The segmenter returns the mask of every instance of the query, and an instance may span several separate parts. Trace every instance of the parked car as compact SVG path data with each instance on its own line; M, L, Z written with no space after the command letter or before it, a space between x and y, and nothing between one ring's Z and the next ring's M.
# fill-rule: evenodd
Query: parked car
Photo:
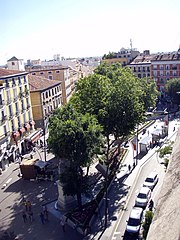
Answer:
M147 205L149 201L151 196L151 192L150 188L146 187L142 187L139 192L139 194L138 194L135 202L135 206L145 208Z
M146 187L150 188L152 191L153 189L157 183L158 181L158 176L157 172L151 172L145 180L143 186Z
M134 234L138 234L140 229L142 217L143 217L143 209L138 207L133 207L133 208L130 214L129 219L127 222L126 231L129 233Z

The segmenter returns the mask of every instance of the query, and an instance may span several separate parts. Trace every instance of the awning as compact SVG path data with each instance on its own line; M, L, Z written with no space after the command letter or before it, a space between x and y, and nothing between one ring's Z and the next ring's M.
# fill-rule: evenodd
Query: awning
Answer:
M33 142L32 143L39 139L41 135L41 130L37 130L39 131L36 131L32 133L28 136L26 140Z
M23 126L28 129L30 128L30 124L28 123L27 123Z
M18 130L22 133L24 133L26 131L24 127L23 127Z
M33 120L28 123L31 125L35 125L35 122Z
M13 138L16 138L20 136L20 135L19 131L17 131L12 134Z
M146 145L150 144L151 140L152 142L152 137L148 136L139 141L139 144L143 144Z
M157 129L151 133L153 134L151 135L155 135L158 136L162 135L162 129Z
M43 168L48 165L47 162L41 161L43 160L39 160L35 162L35 166L36 166L42 169Z

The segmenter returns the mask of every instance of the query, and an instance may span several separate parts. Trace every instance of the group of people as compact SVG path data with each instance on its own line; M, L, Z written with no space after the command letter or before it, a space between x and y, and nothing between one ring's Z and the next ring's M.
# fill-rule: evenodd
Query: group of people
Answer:
M28 218L30 222L33 222L34 218L33 217L32 204L29 200L27 201L23 196L23 208L22 217L25 224L28 220ZM41 223L44 224L49 221L48 210L46 205L41 208L43 208L40 214L39 215Z
M22 215L24 223L26 223L29 217L29 221L32 222L33 220L33 216L32 205L30 201L29 200L27 201L23 196L23 203L24 211L23 209Z

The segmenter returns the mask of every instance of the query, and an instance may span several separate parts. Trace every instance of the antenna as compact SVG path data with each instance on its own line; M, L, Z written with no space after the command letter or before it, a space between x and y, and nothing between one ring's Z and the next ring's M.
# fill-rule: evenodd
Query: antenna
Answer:
M132 39L130 39L130 46L132 52Z

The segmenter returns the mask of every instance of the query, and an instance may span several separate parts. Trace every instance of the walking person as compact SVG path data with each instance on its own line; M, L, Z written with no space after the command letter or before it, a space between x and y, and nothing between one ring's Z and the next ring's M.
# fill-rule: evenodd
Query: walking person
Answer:
M27 209L30 213L31 212L32 206L31 202L28 200L27 203Z
M48 216L48 210L46 204L43 208L44 218L45 221L49 221Z
M129 163L128 168L129 174L131 171L131 167Z
M29 221L32 222L33 220L33 212L31 211L28 213L29 217Z
M62 227L63 232L65 232L65 223L63 217L60 221L60 223Z
M24 223L28 222L27 221L27 216L25 212L23 212L22 215Z
M149 203L149 211L153 211L154 203L152 199L151 199Z
M44 224L44 215L41 211L40 215L40 219L42 224Z

